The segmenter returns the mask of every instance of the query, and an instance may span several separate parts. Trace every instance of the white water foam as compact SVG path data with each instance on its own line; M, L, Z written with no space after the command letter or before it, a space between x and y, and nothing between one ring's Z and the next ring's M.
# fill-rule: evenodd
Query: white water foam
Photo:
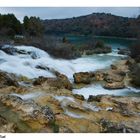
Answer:
M73 74L76 72L81 72L94 71L99 69L103 69L108 67L115 61L122 58L122 57L126 57L118 54L117 55L117 50L114 49L112 53L104 54L97 54L95 55L82 57L74 60L54 59L46 52L37 48L30 46L16 46L15 48L21 51L25 52L25 54L20 54L16 53L15 55L9 55L4 52L0 50L0 70L7 71L5 72L13 73L17 75L21 75L25 76L29 78L36 78L40 76L52 77L56 76L49 70L53 69L61 73L66 75L69 79L73 79ZM74 89L73 92L75 93L84 95L87 99L89 95L109 94L120 95L124 95L128 93L128 91L140 92L139 88L138 90L134 88L129 87L125 89L115 90L108 90L103 88L99 85L93 86L95 85L90 85L89 87L85 87L80 89ZM50 68L48 69L39 69L35 67L40 66L46 68ZM36 59L32 58L33 53L36 57Z
M53 69L63 74L67 75L69 79L72 79L73 78L73 74L76 72L94 71L99 69L103 69L110 66L113 62L120 58L120 56L114 56L114 53L105 54L99 55L95 55L83 57L73 60L55 59L53 58L46 52L37 48L30 46L16 46L15 48L23 51L28 53L26 54L21 54L9 55L5 53L2 51L0 51L0 59L1 61L0 66L0 70L6 71L7 72L25 76L29 78L35 78L41 76L54 77L54 75L51 71L47 70L41 69L36 68L36 66L41 66L45 68ZM33 54L38 58L34 59L30 56Z
M122 89L115 89L111 90L105 89L100 85L99 84L95 85L92 85L78 89L73 89L73 93L75 94L79 94L84 96L86 100L87 98L88 100L89 95L96 95L94 96L99 95L109 95L122 96L129 95L129 93L132 94L132 93L136 93L140 92L140 89L136 89L136 88L129 87Z
M22 94L11 93L10 95L16 96L19 97L24 100L28 100L36 98L43 95L43 93L37 93L39 92L35 93L30 93L24 94L20 95Z

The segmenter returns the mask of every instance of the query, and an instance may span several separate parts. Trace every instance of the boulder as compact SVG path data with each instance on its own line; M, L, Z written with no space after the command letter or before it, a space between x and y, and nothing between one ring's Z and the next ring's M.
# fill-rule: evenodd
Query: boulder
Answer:
M52 87L55 87L60 89L61 88L65 88L69 90L73 89L72 88L72 85L66 76L62 74L60 74L56 77L58 78L49 78L41 76L39 78L35 79L35 82L34 80L33 85L48 85Z
M104 86L105 89L121 89L125 88L125 86L124 82L115 82L111 83L106 83Z
M109 83L116 82L122 82L124 79L123 73L119 73L115 72L117 73L113 72L115 73L109 73L105 76L104 80Z
M88 102L97 101L95 102L100 102L103 95L99 95L95 96L93 95L89 95Z
M0 88L6 87L9 86L15 86L15 87L19 86L18 82L14 79L14 77L9 74L5 72L0 71Z
M91 82L93 79L95 75L94 73L86 72L78 72L80 73L76 73L73 75L74 81L75 83L79 84L80 83L87 84L91 83Z
M77 99L84 101L85 99L83 95L76 94L72 95Z
M68 76L66 76L63 74L57 73L56 75L59 81L61 81L62 85L67 89L72 90L72 85L67 77Z
M105 74L105 73L100 71L96 71L95 74L95 80L100 81L104 80Z

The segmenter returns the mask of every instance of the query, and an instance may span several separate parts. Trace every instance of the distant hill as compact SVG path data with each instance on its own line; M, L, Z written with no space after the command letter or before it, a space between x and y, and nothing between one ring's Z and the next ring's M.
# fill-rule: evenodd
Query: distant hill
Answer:
M70 18L64 19L59 19L45 20L43 21L45 26L45 33L48 34L50 33L55 34L61 34L65 33L72 34L89 35L91 34L96 35L107 36L126 37L131 37L135 38L140 37L140 16L137 18L132 18L117 16L111 14L99 13L94 13L89 15L83 16Z

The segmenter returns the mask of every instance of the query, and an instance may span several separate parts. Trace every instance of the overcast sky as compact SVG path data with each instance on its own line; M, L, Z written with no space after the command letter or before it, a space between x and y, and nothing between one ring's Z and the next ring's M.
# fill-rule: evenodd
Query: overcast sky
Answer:
M94 12L100 12L111 13L113 14L122 16L127 17L138 17L136 16L140 14L140 7L127 8L121 7L102 7L79 7L75 8L69 7L70 8L66 7L45 7L41 8L33 7L20 8L22 7L14 8L8 8L0 7L0 12L1 14L14 13L18 19L22 21L24 16L26 15L31 16L37 16L41 18L42 19L55 19L66 18L79 16L93 13Z

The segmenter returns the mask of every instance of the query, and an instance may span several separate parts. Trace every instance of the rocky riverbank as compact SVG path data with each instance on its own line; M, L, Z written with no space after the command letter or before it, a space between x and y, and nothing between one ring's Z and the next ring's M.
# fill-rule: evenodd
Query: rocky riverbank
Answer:
M0 74L0 104L5 107L5 112L0 108L0 125L0 132L43 132L76 133L86 133L91 132L95 133L100 132L106 132L111 133L116 132L120 133L129 132L140 132L139 124L140 124L140 97L133 97L105 95L90 95L88 99L85 99L83 95L73 94L72 90L74 87L78 87L97 82L101 82L103 87L112 90L117 89L124 88L130 84L130 79L128 75L129 69L128 70L127 60L122 60L117 63L113 65L109 69L93 72L82 72L73 74L74 79L74 83L71 83L68 78L64 75L54 71L56 78L41 77L33 79L29 79L26 77L20 77L13 74L8 73L1 71ZM17 121L12 121L15 119L7 115L9 111L16 114ZM22 128L26 126L28 129L28 131Z
M0 132L43 132L47 133L51 132L68 133L86 133L93 132L91 133L104 132L140 132L139 123L140 125L140 99L137 92L137 97L135 97L133 88L136 90L131 83L130 69L130 65L135 60L124 57L115 62L111 60L107 64L111 66L105 68L96 70L97 65L93 64L93 59L83 57L78 59L69 61L54 59L45 52L36 48L23 46L11 48L8 46L8 50L5 46L5 51L0 51L1 54L0 65L1 63L0 78ZM98 91L97 95L90 90L90 93L85 92L83 95L81 91L77 93L74 91L93 85L92 89L96 88L96 84L100 85L102 89ZM114 96L114 91L126 90L127 88L132 96ZM99 57L106 57L110 59L109 53L104 56L97 55ZM88 60L92 61L88 64L90 67L86 67ZM105 89L108 94L103 94ZM83 61L83 65L78 65Z

